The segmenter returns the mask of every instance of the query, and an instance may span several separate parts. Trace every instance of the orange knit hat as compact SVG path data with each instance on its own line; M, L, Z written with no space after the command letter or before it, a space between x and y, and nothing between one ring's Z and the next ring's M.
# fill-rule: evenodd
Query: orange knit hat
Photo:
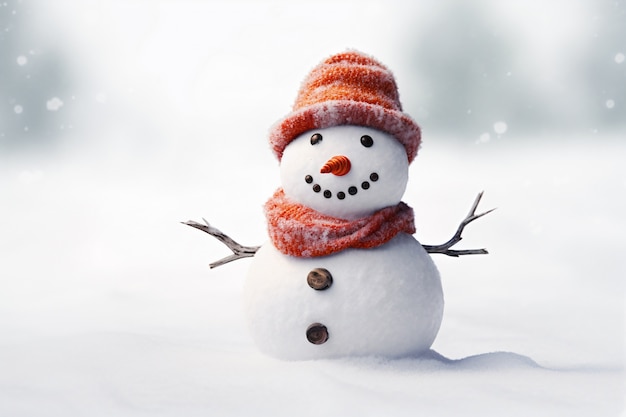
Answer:
M373 58L356 51L348 51L331 56L314 68L302 84L291 113L271 128L269 139L276 156L280 159L286 146L299 135L310 130L341 125L354 125L371 127L391 134L405 147L409 163L415 158L421 139L420 128L409 116L403 113L395 80L392 73L384 66Z

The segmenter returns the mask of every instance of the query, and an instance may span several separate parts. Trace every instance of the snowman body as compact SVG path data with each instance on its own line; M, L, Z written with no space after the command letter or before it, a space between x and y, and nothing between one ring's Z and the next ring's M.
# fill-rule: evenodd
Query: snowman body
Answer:
M255 255L245 285L245 311L250 331L260 350L274 357L291 360L373 355L391 357L417 355L429 349L440 327L443 311L443 298L440 277L432 260L417 240L407 233L400 232L382 244L366 249L351 247L321 256L309 256L306 248L304 257L285 254L271 241L262 246ZM377 129L361 126L341 125L304 132L285 148L281 162L281 184L287 199L325 215L348 221L362 219L382 209L399 204L408 180L408 162L405 148L391 135ZM327 245L324 238L310 241L311 248Z
M245 287L245 305L250 331L259 349L268 355L283 359L294 360L373 355L388 357L400 357L419 354L429 349L439 329L443 312L443 298L440 278L432 259L412 236L402 232L384 245L371 249L348 249L328 256L309 258L301 258L282 254L269 241L256 253ZM317 290L309 286L307 278L311 271L323 269L332 274L332 283L327 289ZM313 344L307 338L307 329L316 322L327 327L328 340L321 344Z

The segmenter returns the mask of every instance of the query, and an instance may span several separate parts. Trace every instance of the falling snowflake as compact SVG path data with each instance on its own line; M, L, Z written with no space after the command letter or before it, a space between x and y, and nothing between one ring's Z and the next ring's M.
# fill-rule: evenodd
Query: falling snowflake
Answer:
M491 137L489 133L485 132L486 133L481 134L477 142L478 143L485 143L490 141Z
M625 54L620 52L616 54L614 59L616 63L620 64L624 62L626 59L626 58Z
M15 105L13 111L17 114L21 114L23 111L23 107L20 105Z
M506 132L508 128L507 124L503 121L499 121L495 123L494 122L493 128L496 134L500 135L505 133Z
M16 61L18 65L23 66L27 64L28 60L26 56L22 55L21 55L17 57Z
M63 105L63 102L57 97L55 97L47 101L46 106L48 110L52 111L56 111L60 109Z
M610 99L606 101L605 104L608 109L610 109L614 108L615 104L615 101L611 99Z

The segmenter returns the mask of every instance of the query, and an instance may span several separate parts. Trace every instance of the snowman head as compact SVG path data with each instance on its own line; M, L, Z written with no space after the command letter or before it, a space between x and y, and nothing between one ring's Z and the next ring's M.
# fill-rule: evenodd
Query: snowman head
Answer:
M284 150L280 168L282 185L286 196L295 201L327 215L345 219L354 219L366 216L377 210L399 203L405 190L408 179L408 161L405 150L401 143L388 133L369 127L346 125L341 125L308 131L295 138Z
M349 51L331 56L314 68L302 84L291 113L270 129L270 143L281 164L281 177L285 195L324 214L347 219L354 219L399 202L405 190L408 176L408 165L416 156L421 140L420 128L409 116L403 113L395 80L392 73L374 58L356 51Z

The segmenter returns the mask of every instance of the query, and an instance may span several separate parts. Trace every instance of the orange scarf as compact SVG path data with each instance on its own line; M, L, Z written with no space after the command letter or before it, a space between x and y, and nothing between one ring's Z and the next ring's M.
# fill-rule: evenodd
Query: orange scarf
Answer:
M286 197L283 190L279 188L264 206L268 223L269 235L275 247L284 254L300 257L313 257L329 255L350 248L372 248L384 244L401 232L411 234L415 233L414 216L412 208L402 202L397 205L384 208L369 216L353 220L347 220L325 215L301 204L293 202Z

